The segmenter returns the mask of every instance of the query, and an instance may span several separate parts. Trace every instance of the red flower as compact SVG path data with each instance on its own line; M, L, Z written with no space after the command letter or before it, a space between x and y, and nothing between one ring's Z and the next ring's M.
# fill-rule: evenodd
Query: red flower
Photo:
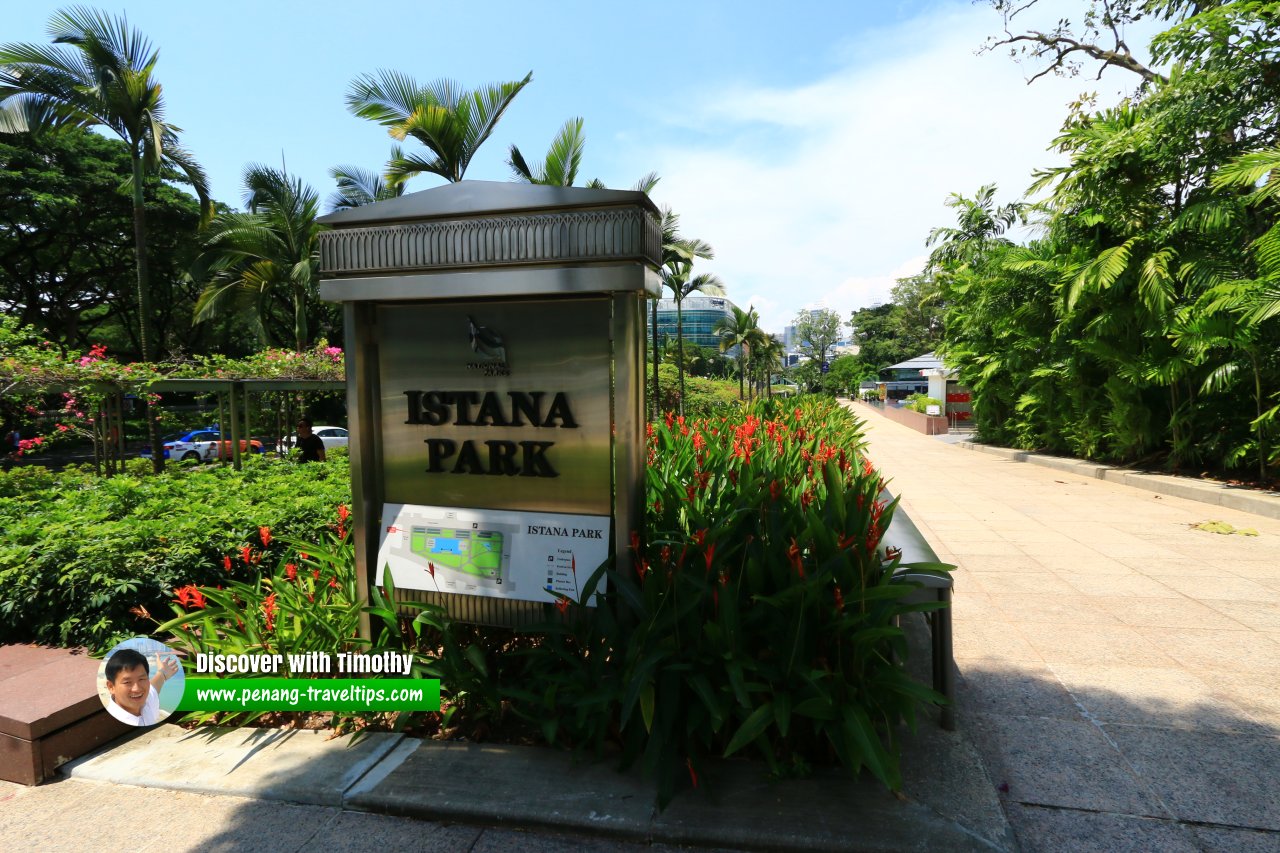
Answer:
M640 559L636 565L636 570L639 577L642 582L645 580L650 568L648 561L644 559Z
M856 542L856 536L852 534L847 535L841 535L838 541L838 547L842 550L848 549L850 547Z
M264 548L269 547L272 540L271 532L269 526L260 526L259 531L260 537Z
M843 611L844 607L844 601L842 593L839 586L835 584L833 593L837 612Z
M801 579L805 578L803 566L803 554L794 537L787 552L792 568Z
M300 552L299 556L301 560L306 560L310 557L309 556L306 552Z
M695 433L692 441L695 451L700 452L705 448L706 442L701 433Z
M555 602L555 606L562 615L566 613L572 601L566 597L561 597Z
M776 502L782 494L782 484L776 479L771 481L769 488L771 501Z
M296 581L297 579L298 568L296 564L291 563L287 563L285 567L285 574L288 581Z
M188 585L181 588L176 588L174 591L176 599L181 606L187 609L203 609L206 605L205 598L199 589L193 585Z
M707 546L706 550L704 553L704 558L708 574L711 570L716 546L714 542Z
M319 580L321 573L319 569L313 569L312 573L313 577L313 580Z
M665 564L670 562L671 550L669 545L663 545L660 552L661 561Z
M640 545L640 540L638 531L633 530L630 534L630 548L633 550L638 550Z
M902 553L900 548L892 547L886 547L886 558L891 561L899 558Z
M691 759L686 759L686 764L691 780L693 786L695 789L699 786L698 776L692 764Z
M252 562L252 548L248 545L242 546L241 552L242 560L247 564Z
M340 586L336 579L336 575L335 577L331 578L329 582L329 587L336 589L340 588Z
M223 562L223 566L225 571L230 572L232 569L232 561L230 555L224 555Z
M693 540L696 545L702 546L704 542L707 533L707 529L703 529L693 533Z
M348 508L345 504L340 504L337 509L339 521L345 523L351 514Z
M274 621L277 610L276 601L276 593L274 591L263 600L263 612L267 631L272 631L274 627Z

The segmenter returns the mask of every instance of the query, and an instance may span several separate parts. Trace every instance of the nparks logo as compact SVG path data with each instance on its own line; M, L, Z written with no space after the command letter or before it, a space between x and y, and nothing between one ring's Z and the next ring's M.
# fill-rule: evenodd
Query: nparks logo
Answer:
M468 315L469 335L470 348L479 358L466 364L466 369L480 371L486 376L507 376L511 374L504 337L494 329L478 324L473 316Z

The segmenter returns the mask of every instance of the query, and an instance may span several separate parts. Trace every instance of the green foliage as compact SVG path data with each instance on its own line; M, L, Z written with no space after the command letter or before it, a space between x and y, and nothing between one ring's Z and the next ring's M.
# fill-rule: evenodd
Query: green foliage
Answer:
M215 587L190 585L172 590L175 598L168 604L175 617L156 626L155 633L166 637L169 645L193 658L194 654L264 654L301 655L311 652L333 654L364 649L369 643L357 636L362 604L353 567L352 541L345 527L345 505L332 517L336 528L303 545L296 541L279 541L275 550L289 549L276 555L273 569L270 561L254 563L258 570L246 578L233 578ZM267 712L228 715L219 712L194 712L186 718L198 722L215 721L222 725L243 725Z
M162 613L175 588L191 584L213 585L254 576L261 561L273 562L281 548L277 539L313 539L330 523L336 506L350 501L346 460L295 466L279 460L250 457L240 472L221 466L190 468L174 465L162 475L96 478L85 468L54 473L30 466L0 474L0 633L0 642L36 642L106 648L120 638L150 631L135 607ZM260 527L267 527L276 538L264 549ZM224 569L224 558L230 558L231 572ZM250 548L247 562L241 551Z
M972 199L952 196L958 227L935 229L929 240L943 242L930 258L945 308L946 339L939 349L973 391L973 414L985 440L1112 461L1232 471L1250 467L1264 484L1276 476L1280 442L1280 211L1272 178L1280 145L1271 59L1280 40L1274 3L1146 4L1141 11L1168 26L1150 45L1156 60L1173 63L1167 77L1144 68L1125 50L1118 65L1138 73L1143 81L1131 98L1099 111L1083 101L1075 105L1054 145L1067 164L1039 172L1031 192L1046 194L1035 206L996 206L990 185ZM1002 233L1019 213L1039 221L1039 238L1017 247ZM1032 42L1039 58L1059 57L1069 44L1058 30ZM1095 27L1088 38L1105 38L1104 29Z
M917 393L909 396L904 407L923 414L928 414L928 406L938 406L940 411L945 411L942 401L935 398L931 398L924 394Z
M692 376L687 376L685 380L684 410L688 417L708 417L739 407L738 391L732 382ZM680 392L679 379L676 364L664 363L659 366L659 409L664 412L673 412L679 410Z

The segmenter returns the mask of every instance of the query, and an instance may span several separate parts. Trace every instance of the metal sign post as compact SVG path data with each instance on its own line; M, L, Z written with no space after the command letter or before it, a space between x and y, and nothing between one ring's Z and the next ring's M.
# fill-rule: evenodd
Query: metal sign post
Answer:
M345 303L349 419L357 569L362 591L390 576L406 599L442 604L458 619L517 627L543 620L546 606L565 596L583 603L582 584L610 556L627 566L630 534L641 521L644 466L644 316L646 297L657 294L661 236L656 209L643 193L466 181L331 215L320 220L332 228L321 237L322 298Z

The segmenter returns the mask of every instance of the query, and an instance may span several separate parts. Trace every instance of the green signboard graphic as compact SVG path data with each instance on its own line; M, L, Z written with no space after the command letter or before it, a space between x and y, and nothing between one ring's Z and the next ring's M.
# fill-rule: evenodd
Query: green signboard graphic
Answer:
M410 539L410 551L440 565L480 577L492 578L500 576L504 538L501 532L416 526L411 528Z

